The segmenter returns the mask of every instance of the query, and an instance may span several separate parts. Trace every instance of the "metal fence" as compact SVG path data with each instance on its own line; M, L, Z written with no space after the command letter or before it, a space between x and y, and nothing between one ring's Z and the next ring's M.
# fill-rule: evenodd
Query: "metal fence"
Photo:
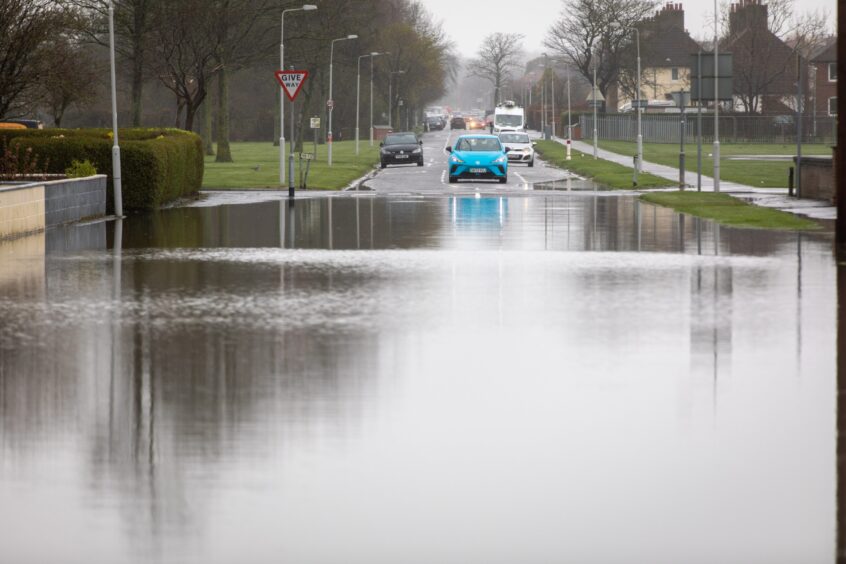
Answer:
M797 139L795 115L771 116L751 116L726 114L719 117L720 141L728 143L750 142L759 143L795 143ZM661 143L678 143L680 139L680 126L681 114L643 114L642 119L642 130L644 142ZM635 141L637 133L637 117L635 113L600 115L597 120L597 134L601 140ZM803 116L802 141L808 143L836 143L836 117ZM695 142L697 134L697 111L684 113L686 136L686 141ZM712 142L714 137L714 116L710 113L702 113L701 118L702 135L705 142ZM593 134L593 114L580 115L579 122L583 138L590 139Z

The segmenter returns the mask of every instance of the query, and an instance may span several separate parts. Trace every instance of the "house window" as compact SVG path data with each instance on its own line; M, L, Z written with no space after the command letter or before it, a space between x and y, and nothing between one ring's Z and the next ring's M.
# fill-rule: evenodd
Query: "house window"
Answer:
M675 67L671 69L672 80L678 80L679 78L679 69L676 67Z
M828 78L829 82L837 82L837 63L828 63Z
M828 99L828 112L830 116L836 116L837 114L837 97L831 97L829 98Z

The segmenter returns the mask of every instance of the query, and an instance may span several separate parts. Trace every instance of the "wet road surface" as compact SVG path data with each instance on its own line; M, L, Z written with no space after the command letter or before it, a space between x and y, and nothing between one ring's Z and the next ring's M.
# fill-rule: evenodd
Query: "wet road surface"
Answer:
M72 228L0 244L0 562L372 563L659 562L832 562L835 539L835 405L836 273L829 235L730 230L619 196L557 192L496 193L423 193L432 182L417 184L412 166L392 196L388 176L379 176L372 191L287 202L174 209L121 222Z

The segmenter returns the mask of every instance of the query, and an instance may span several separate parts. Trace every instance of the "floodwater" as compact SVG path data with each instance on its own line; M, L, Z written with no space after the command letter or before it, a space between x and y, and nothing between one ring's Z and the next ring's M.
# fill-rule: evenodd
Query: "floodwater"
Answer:
M0 244L0 563L539 563L558 562L813 563L834 561L836 524L835 503L837 276L829 233L801 234L726 229L616 195L538 193L520 197L342 197L177 210L63 230Z

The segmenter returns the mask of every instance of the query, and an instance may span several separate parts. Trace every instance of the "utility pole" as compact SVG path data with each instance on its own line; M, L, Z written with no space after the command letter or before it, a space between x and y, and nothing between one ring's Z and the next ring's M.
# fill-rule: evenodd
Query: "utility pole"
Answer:
M370 64L370 124L370 146L373 147L374 145L374 126L373 119L374 111L373 80L373 75L374 77L373 68L374 60L376 56L386 55L390 54L387 52L383 53L378 53L370 58Z
M332 119L334 106L333 93L333 68L334 46L336 42L341 41L357 39L359 37L353 33L342 38L332 39L330 49L329 84L328 132L328 165L332 167L333 143L333 138Z
M115 46L114 33L114 5L112 0L109 0L109 24L111 91L113 138L112 156L113 162L113 181L114 213L117 218L123 218L122 194L121 161L118 132L116 81Z
M597 109L598 105L597 92L597 64L594 60L593 71L593 120L593 153L594 159L598 159L598 131L597 127L598 115Z
M719 21L719 13L717 4L717 0L714 0L714 11L715 15L714 26L714 58L715 74L714 83L715 87L714 106L714 132L713 155L714 183L714 192L720 192L720 152L719 129L719 39L718 31Z
M642 172L643 150L642 123L642 100L641 77L641 65L640 42L639 30L636 26L634 29L636 35L637 45L637 96L638 100L637 115L637 136L636 140L637 146L637 165L638 173Z

